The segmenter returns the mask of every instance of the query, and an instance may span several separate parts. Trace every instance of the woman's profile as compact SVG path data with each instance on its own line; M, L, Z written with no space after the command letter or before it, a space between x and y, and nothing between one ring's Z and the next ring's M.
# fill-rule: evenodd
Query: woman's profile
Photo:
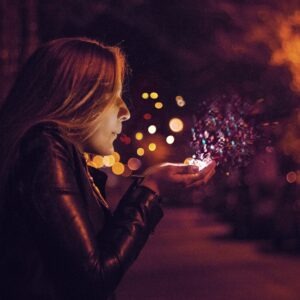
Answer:
M29 59L21 71L7 98L0 109L0 154L2 158L0 168L0 299L110 299L122 277L137 257L156 226L163 216L161 197L168 195L168 185L178 189L199 187L214 174L215 163L200 171L192 166L168 163L154 166L145 171L143 180L132 184L112 214L105 198L105 175L97 170L91 175L84 158L84 153L107 155L114 151L113 143L122 129L122 123L130 118L130 114L122 96L122 86L126 70L126 60L120 49L86 38L61 38L42 45Z

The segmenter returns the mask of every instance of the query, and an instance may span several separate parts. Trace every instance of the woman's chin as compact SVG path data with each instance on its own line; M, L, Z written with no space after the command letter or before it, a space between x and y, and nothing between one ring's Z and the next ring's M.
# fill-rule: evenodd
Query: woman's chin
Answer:
M97 152L98 155L105 156L112 155L114 152L114 147L109 148L111 149L99 149Z
M98 155L105 156L112 155L114 152L114 147L108 148L103 149L103 148L94 147L90 147L86 149L85 150L85 151L94 155Z

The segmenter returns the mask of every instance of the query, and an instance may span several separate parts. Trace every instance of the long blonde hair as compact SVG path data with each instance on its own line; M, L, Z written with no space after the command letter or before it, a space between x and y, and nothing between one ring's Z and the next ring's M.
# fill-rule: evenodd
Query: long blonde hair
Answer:
M111 105L121 89L126 69L126 62L120 48L107 46L95 40L81 38L62 38L51 41L43 45L30 57L17 78L15 83L0 110L0 155L1 159L0 172L0 193L5 184L8 172L16 156L19 141L32 126L41 122L53 122L59 125L66 134L67 138L74 141L79 138L83 140L88 139L91 134L95 124L101 117L101 113Z

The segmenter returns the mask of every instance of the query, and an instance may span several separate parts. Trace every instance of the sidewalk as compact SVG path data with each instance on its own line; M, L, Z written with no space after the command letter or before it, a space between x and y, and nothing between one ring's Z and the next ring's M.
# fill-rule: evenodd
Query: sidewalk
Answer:
M165 209L165 217L159 225L138 259L126 275L117 290L118 300L228 300L300 300L300 257L276 254L265 254L258 250L258 244L251 241L237 241L224 238L230 229L224 225L216 222L210 217L199 213L198 208L188 208L172 209Z

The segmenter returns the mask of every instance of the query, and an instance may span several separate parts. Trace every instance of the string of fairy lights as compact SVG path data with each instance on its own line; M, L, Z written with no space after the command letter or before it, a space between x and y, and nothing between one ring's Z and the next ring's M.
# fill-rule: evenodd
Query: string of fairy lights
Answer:
M161 111L167 108L167 104L161 100L158 92L142 92L139 101L148 101L150 109L142 115L143 120L146 125L146 130L137 130L132 133L131 136L124 134L120 137L120 141L125 145L133 145L134 149L134 155L124 162L119 152L115 152L111 155L108 156L92 155L85 153L85 157L89 166L99 169L102 168L109 168L114 175L120 175L125 177L129 177L134 172L139 170L143 164L143 157L151 158L156 153L163 152L166 147L174 144L176 140L176 134L178 134L184 130L184 122L180 117L174 116L169 118L167 131L169 133L163 137L164 141L162 141L162 133L157 129L161 126L159 119L155 121L155 111ZM183 96L179 95L174 98L177 107L180 109L186 106L186 102ZM152 112L154 108L154 113Z

